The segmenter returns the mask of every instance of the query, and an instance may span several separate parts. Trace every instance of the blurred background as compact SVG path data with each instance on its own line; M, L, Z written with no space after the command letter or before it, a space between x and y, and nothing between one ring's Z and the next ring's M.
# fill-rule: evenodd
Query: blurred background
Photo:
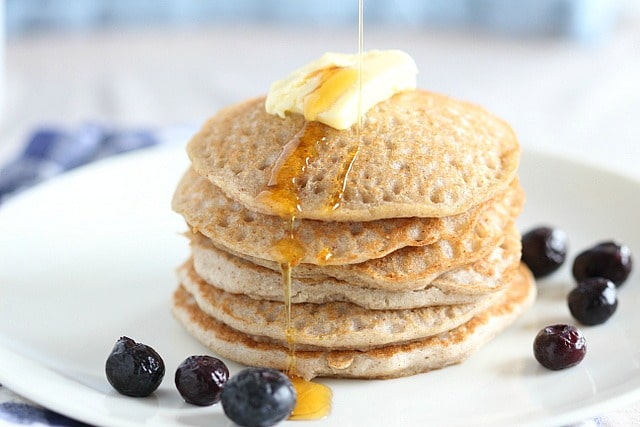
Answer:
M331 26L352 25L357 14L357 1L329 0L318 1L300 0L228 0L224 1L198 0L96 0L81 2L70 0L5 0L7 4L7 32L12 37L59 30L82 31L118 27L207 25L213 23L244 22L270 23L274 25ZM366 0L365 18L370 25L404 25L483 30L505 35L550 36L562 36L591 41L604 36L611 31L617 19L638 11L637 0L430 0Z
M40 128L82 133L88 124L114 129L141 129L159 132L182 127L186 135L222 106L265 93L270 83L327 51L357 52L357 0L91 0L0 0L0 18L3 28L0 45L0 164L16 155ZM553 151L597 163L610 163L612 168L635 173L637 160L628 153L639 149L640 129L635 125L640 107L640 0L364 0L364 48L400 48L413 56L419 66L418 86L478 103L510 122L527 148Z

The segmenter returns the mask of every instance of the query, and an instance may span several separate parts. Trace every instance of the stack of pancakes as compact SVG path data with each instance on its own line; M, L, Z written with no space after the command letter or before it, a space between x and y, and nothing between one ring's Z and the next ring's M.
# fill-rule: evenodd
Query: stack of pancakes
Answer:
M181 284L173 297L174 314L194 336L219 355L245 364L286 369L290 361L290 348L294 340L297 374L307 379L317 376L378 378L409 375L459 363L511 323L532 303L536 292L530 272L520 264L520 236L514 224L525 199L516 174L521 150L509 125L477 106L416 89L398 94L368 110L360 129L337 130L292 113L283 118L265 113L263 97L226 108L209 120L187 145L191 164L174 193L173 208L188 222L192 256L178 270ZM291 324L294 338L285 331L286 308L281 269L291 264ZM281 242L295 243L295 260L282 257ZM288 187L288 199L295 201L295 210L288 210L277 190ZM286 187L275 181L289 179Z

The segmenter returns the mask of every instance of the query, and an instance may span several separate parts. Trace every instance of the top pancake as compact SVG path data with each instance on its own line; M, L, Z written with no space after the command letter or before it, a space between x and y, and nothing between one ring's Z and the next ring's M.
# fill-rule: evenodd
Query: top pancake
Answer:
M401 93L373 107L365 117L360 135L362 141L345 183L344 178L351 155L358 146L356 127L340 131L316 122L306 122L301 115L291 114L283 118L265 113L264 98L253 99L224 109L208 121L189 143L187 149L193 168L217 186L230 198L257 212L272 215L284 215L283 208L257 196L270 188L269 184L278 161L285 146L305 131L314 135L313 149L307 153L308 160L299 171L294 171L295 192L299 207L294 216L300 218L337 221L362 221L401 217L439 217L459 214L486 200L507 187L515 175L519 163L520 148L515 135L509 125L477 106L425 91L416 90ZM336 210L330 206L344 184L345 189Z

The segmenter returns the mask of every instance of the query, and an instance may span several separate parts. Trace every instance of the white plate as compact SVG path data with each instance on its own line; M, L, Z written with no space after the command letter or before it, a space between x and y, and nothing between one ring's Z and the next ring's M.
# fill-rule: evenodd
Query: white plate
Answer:
M181 218L170 210L170 196L187 162L182 150L157 149L111 159L60 177L23 194L0 207L0 383L52 409L90 423L105 425L230 425L219 405L203 408L183 404L173 384L174 369L186 356L207 352L173 320L168 302L175 285L174 268L188 255L187 242L179 233L186 228ZM618 313L605 325L582 328L588 341L588 355L578 367L553 373L540 367L532 356L532 340L542 326L559 322L572 322L564 299L572 284L567 264L557 274L539 284L539 299L534 308L512 327L461 365L413 377L384 381L326 380L334 392L334 410L327 419L306 425L372 426L377 425L560 425L592 416L640 398L640 284L636 272L620 290ZM571 240L570 259L581 249L600 240L617 237L640 252L639 202L640 184L608 173L544 154L524 153L520 175L529 199L520 223L521 230L542 222L565 228ZM112 390L104 377L104 362L116 339L123 334L151 345L164 357L168 371L161 387L152 397L141 399L123 397ZM231 363L232 372L240 367Z

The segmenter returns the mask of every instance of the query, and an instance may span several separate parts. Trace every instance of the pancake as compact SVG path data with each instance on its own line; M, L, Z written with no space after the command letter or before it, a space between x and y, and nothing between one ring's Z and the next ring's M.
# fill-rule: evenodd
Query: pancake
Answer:
M459 363L466 359L508 326L534 302L536 290L533 278L525 266L521 265L515 278L502 295L493 305L461 326L438 335L406 343L385 346L367 350L336 350L296 351L296 373L306 379L315 377L388 378L412 375ZM217 321L200 310L194 299L183 287L178 287L173 296L173 313L190 333L219 356L252 366L264 366L284 370L288 367L289 350L277 343L261 340L233 329Z
M359 286L390 291L406 291L422 289L432 283L435 278L449 271L471 264L488 257L495 251L500 248L512 255L520 256L520 237L514 223L505 224L501 233L494 236L479 237L462 247L452 248L447 241L439 242L424 247L404 247L382 258L371 260L358 264L320 266L312 264L299 264L292 271L293 277L305 279L309 278L318 280L330 277ZM186 233L191 241L192 252L197 265L215 246L214 242L199 234ZM248 256L234 252L226 248L217 248L261 266L279 272L281 266L276 262Z
M291 320L295 333L296 348L301 348L305 346L326 347L333 349L357 349L377 347L394 342L409 341L437 334L458 326L489 306L500 293L492 293L478 299L474 303L391 310L369 310L355 304L344 302L329 302L321 304L301 303L291 305ZM212 317L232 328L247 334L263 336L286 345L287 339L284 327L286 312L285 305L279 301L258 300L243 294L234 294L226 292L208 284L194 273L183 278L182 285L195 299L200 309Z
M359 263L370 259L379 258L405 246L425 246L444 239L455 241L458 236L468 235L480 220L500 215L516 216L522 207L524 196L517 177L505 191L462 214L439 218L395 218L365 222L346 222L306 220L297 220L295 230L296 240L303 250L302 263L337 265ZM276 261L275 256L270 256L275 243L286 237L290 221L281 217L253 212L238 202L230 199L217 187L189 168L177 186L172 202L173 209L184 217L192 230L196 230L217 242L221 246L242 254ZM485 233L498 233L500 228ZM503 213L495 213L501 209Z
M362 143L349 174L344 193L336 210L327 204L341 189L346 172L345 159L350 159L357 141L355 126L342 132L317 122L306 122L300 114L290 114L283 118L268 114L264 107L264 98L258 98L225 108L205 123L202 129L188 143L187 150L194 169L222 190L227 196L254 211L270 215L289 215L278 202L274 204L259 195L266 190L283 149L288 143L313 138L313 152L300 175L295 178L298 205L297 218L336 221L368 221L385 218L408 217L440 217L461 214L506 189L516 174L520 155L520 148L514 133L508 124L477 106L425 91L415 90L400 93L376 105L366 114L360 135Z
M430 285L424 289L405 292L397 292L361 287L329 278L320 281L292 278L292 303L311 303L320 304L330 302L349 302L370 309L406 309L430 306L473 303L488 293L499 291L500 287L481 289L473 288L466 292L464 287L445 289L441 288L436 284ZM204 275L195 269L192 258L177 269L178 278L182 281L193 274L209 284L230 293L242 293L252 298L283 302L282 279L281 275L269 269L255 265L247 261L214 249L206 260ZM504 276L512 273L511 268L509 272L505 271Z
M304 302L321 303L335 301L351 302L370 309L387 309L410 308L437 305L458 304L474 302L479 296L500 290L505 278L512 274L520 260L520 241L517 235L509 235L508 239L487 257L471 265L461 267L440 275L425 287L409 291L392 291L361 286L329 277L318 279L292 277L292 303ZM194 257L178 269L181 278L189 275L191 270L209 284L231 293L242 293L257 299L283 301L282 274L227 253L212 246L206 248L195 246L192 252Z

